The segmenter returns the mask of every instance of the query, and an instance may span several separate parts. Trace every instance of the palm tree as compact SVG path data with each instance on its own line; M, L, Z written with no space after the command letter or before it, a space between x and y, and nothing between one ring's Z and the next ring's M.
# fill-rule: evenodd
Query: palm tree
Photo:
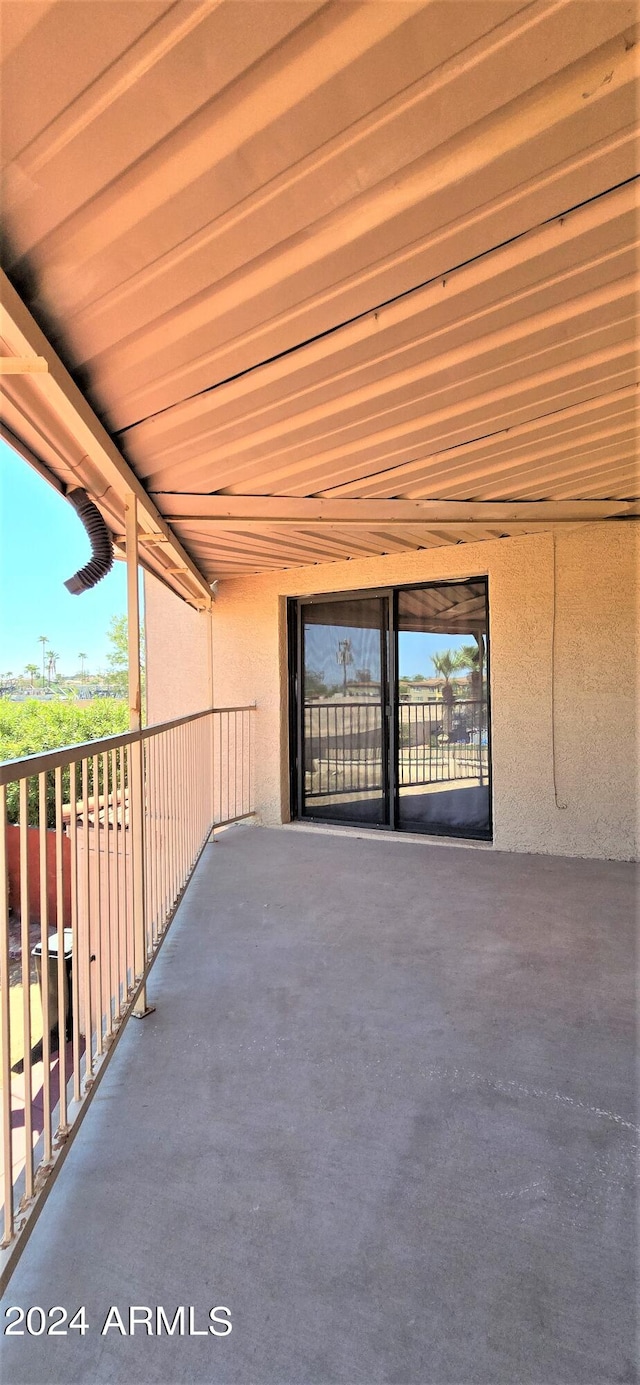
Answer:
M86 681L85 676L84 665L87 658L86 652L79 652L78 657L81 662L81 680L83 683Z
M42 646L42 686L44 689L45 683L45 648L48 644L48 636L42 635L38 637L38 639Z
M56 666L59 655L58 653L48 648L47 653L48 673L49 685L51 684L52 676L54 677L56 672Z
M34 687L34 679L38 672L38 668L37 664L33 663L28 663L25 667L25 673L30 676L30 685L33 690Z
M475 636L476 643L462 646L459 652L462 660L462 666L469 669L471 674L471 685L475 695L482 694L484 661L484 639L482 633Z
M451 686L451 679L453 675L468 666L460 651L448 650L431 655L431 660L436 672L446 681L442 692L443 700L448 701L453 701L453 692Z
M446 650L432 655L431 660L436 672L445 680L442 692L442 700L445 705L443 716L443 732L448 738L452 731L452 706L454 699L454 692L451 682L452 676L464 667L459 650Z
M346 694L347 687L347 672L348 666L353 664L352 643L348 638L338 642L336 657L337 662L343 666L343 687Z

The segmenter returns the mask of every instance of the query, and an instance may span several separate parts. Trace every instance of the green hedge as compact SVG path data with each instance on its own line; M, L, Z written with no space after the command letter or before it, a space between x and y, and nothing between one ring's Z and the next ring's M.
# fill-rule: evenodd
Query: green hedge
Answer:
M46 703L33 698L19 704L0 698L0 761L20 759L29 755L99 739L128 730L128 707L125 701L105 698L83 702L55 701ZM19 807L19 789L16 783L8 785L7 796L8 820L14 823L18 821ZM33 826L38 824L38 780L32 778L29 782L29 821ZM47 774L47 817L49 826L55 826L54 771ZM69 801L69 769L63 770L63 801ZM93 792L91 762L89 768L90 781L89 792ZM103 790L100 782L98 792Z

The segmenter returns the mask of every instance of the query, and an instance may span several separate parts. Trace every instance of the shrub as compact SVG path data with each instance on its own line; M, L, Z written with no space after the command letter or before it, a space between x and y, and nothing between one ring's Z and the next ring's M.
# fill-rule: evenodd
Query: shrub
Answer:
M44 703L33 698L18 704L0 698L0 761L19 759L45 751L76 745L121 733L128 729L128 710L126 702L104 697L87 703L63 701ZM19 787L17 782L7 786L8 821L15 823L19 817ZM47 826L55 826L55 788L54 771L47 772ZM38 779L29 780L29 821L33 826L38 824ZM68 802L70 775L68 767L63 772L63 801ZM91 763L89 769L89 793L93 792Z

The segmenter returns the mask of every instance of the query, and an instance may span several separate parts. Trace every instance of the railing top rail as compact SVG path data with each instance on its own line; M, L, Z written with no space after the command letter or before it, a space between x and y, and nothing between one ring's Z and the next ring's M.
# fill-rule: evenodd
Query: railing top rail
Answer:
M138 731L123 732L99 739L38 753L19 759L0 762L0 785L6 785L22 778L29 777L115 749L143 741L178 727L216 714L255 711L256 703L241 706L219 707L209 708L166 722L155 723Z

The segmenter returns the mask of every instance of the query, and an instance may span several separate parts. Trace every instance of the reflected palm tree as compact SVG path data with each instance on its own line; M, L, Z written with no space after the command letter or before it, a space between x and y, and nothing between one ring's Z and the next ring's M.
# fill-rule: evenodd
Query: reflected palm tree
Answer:
M443 721L443 731L446 737L450 737L452 729L452 705L454 701L454 692L451 680L454 674L461 671L466 666L461 656L461 652L457 650L447 650L434 653L430 658L436 671L444 680L444 686L442 690L442 700L444 704Z

